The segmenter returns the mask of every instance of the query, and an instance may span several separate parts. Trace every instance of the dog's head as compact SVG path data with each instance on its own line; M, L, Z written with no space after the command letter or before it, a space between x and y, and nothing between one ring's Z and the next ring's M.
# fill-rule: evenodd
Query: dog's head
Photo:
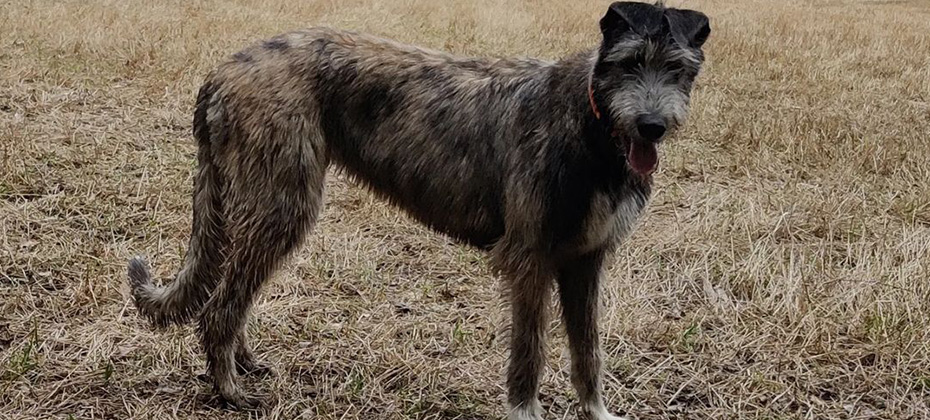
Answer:
M652 173L658 164L656 145L685 120L693 82L705 58L701 48L710 33L709 21L705 15L697 11L677 9L643 3L617 2L611 5L600 23L603 39L593 71L589 92L596 115L611 125L618 141L622 142L629 166L636 172L644 176Z

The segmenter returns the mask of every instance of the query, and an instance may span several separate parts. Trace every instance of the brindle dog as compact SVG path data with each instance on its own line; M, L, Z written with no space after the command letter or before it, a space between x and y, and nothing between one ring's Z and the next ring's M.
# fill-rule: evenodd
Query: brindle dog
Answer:
M211 73L199 91L192 127L200 149L193 198L193 227L186 259L175 281L164 287L154 286L146 264L140 257L129 262L129 277L136 307L158 326L183 322L198 314L202 340L215 389L226 401L243 408L258 404L237 385L236 372L258 369L243 332L253 298L275 269L299 245L320 214L327 167L335 165L419 221L462 242L489 250L493 266L506 282L512 313L512 333L507 384L511 419L540 419L541 409L537 396L543 356L547 300L552 286L557 284L572 357L572 381L588 418L611 419L601 397L601 362L597 324L598 292L603 264L619 240L630 232L649 197L659 143L685 119L692 85L704 59L702 47L710 32L707 16L699 12L640 3L612 3L600 22L600 47L553 62L530 59L483 59L463 58L356 33L319 28L283 34L238 52Z

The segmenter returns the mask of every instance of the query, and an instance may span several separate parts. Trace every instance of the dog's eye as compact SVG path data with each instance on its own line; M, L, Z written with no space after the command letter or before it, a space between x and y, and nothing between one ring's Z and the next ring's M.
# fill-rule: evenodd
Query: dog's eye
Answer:
M640 58L634 55L634 56L625 57L621 60L616 62L616 66L626 71L631 71L637 69L640 65L641 61Z
M692 79L696 76L696 72L694 68L683 63L678 61L670 61L665 63L665 69L668 73L670 75L680 80L685 80Z
M675 61L670 61L665 63L665 69L671 74L678 75L682 74L684 67L681 62Z

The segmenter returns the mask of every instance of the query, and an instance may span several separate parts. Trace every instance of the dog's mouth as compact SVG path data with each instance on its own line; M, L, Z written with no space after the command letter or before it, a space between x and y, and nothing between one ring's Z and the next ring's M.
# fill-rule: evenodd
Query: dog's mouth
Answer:
M627 161L633 171L644 177L651 175L656 169L658 165L658 153L657 149L658 143L646 140L624 138L624 142L627 150Z

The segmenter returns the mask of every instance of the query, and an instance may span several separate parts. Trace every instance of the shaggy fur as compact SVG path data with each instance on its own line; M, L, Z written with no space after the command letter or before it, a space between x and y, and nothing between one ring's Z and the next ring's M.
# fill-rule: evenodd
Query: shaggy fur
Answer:
M587 417L610 419L601 397L601 362L597 326L598 288L604 261L620 238L628 234L649 198L653 172L658 162L657 144L685 118L692 83L703 61L701 46L709 34L708 18L698 12L637 3L613 3L599 23L603 39L599 48L552 62L527 59L482 59L462 58L355 33L319 28L284 34L238 52L209 75L199 92L192 126L199 148L193 205L193 228L186 260L176 279L166 287L155 287L145 262L137 257L128 264L132 291L138 311L161 327L199 316L199 329L216 392L238 407L253 407L260 403L237 386L236 373L258 369L243 333L249 307L264 282L312 228L321 209L325 172L332 163L419 221L462 242L491 251L492 264L506 282L512 313L511 347L507 383L512 419L540 419L537 395L543 355L547 300L551 286L557 285L572 356L572 380Z

